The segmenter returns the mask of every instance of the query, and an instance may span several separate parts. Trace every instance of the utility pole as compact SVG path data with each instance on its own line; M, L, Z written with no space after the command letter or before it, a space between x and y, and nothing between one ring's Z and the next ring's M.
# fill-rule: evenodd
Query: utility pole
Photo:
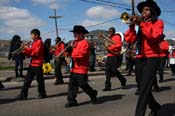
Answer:
M55 20L55 24L56 32L56 37L58 37L58 32L57 19L63 17L61 16L57 16L56 9L54 9L54 16L49 16L49 18L51 18Z
M131 1L132 9L132 15L135 15L135 9L134 0Z

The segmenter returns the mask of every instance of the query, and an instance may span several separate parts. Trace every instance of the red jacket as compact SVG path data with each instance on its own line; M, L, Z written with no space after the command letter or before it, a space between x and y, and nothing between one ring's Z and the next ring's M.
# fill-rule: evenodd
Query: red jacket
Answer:
M32 47L25 48L27 49L24 49L23 53L27 56L31 57L31 64L29 65L34 66L42 66L43 65L44 55L44 45L41 39L38 39L34 40L31 46Z
M160 57L164 57L168 55L169 45L168 41L164 40L162 41L161 41L159 45L161 49L160 53Z
M140 57L159 57L160 55L160 49L159 44L162 38L163 31L164 27L164 23L163 21L158 19L156 22L152 23L151 21L147 22L141 22L139 26L142 31L141 40L142 38L141 45L141 54L137 55ZM132 43L136 42L136 33L135 28L130 27L130 28L125 34L126 43L127 42Z
M90 47L88 41L85 39L80 40L75 42L76 43L75 47L73 47L72 55L71 55L73 62L72 64L74 65L71 67L71 72L74 73L83 74L87 74L89 65L89 53Z
M113 42L114 40L115 44L112 44L106 49L109 50L107 56L119 56L120 54L120 51L122 46L122 41L120 35L116 34L117 35L114 35L110 37ZM119 52L118 54L113 54L109 52L112 51Z
M50 52L56 56L58 56L61 51L65 49L65 44L63 43L61 43L55 46L55 50L51 50Z

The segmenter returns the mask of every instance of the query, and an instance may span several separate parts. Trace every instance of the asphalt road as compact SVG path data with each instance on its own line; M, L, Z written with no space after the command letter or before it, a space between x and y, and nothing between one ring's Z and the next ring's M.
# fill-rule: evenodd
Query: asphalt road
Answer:
M135 109L138 97L134 93L136 89L135 76L126 76L127 80L127 90L120 89L120 84L117 78L112 78L112 91L107 92L103 92L105 77L104 75L100 75L96 76L89 76L89 84L94 88L98 90L98 94L99 104L94 105L90 103L89 97L79 89L80 93L78 94L77 98L79 105L75 107L69 108L64 108L64 105L67 101L67 97L66 99L68 84L60 85L56 85L58 86L53 85L55 79L46 80L46 89L48 97L45 99L37 99L38 92L37 91L37 84L34 80L30 89L29 88L29 93L28 100L24 101L17 101L15 98L20 92L21 87L23 83L14 81L8 82L3 83L7 87L0 91L0 116L58 116L134 116ZM154 93L155 97L162 106L158 116L175 116L175 77L171 76L170 72L166 72L165 77L165 82L159 84L160 88L160 92ZM65 78L65 82L68 83L68 78ZM147 110L147 116L150 111L151 110Z

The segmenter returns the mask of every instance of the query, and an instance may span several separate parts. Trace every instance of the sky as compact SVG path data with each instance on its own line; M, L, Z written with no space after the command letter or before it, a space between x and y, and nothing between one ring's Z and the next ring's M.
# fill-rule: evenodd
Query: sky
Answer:
M131 13L131 11L125 8L131 8L131 0L103 0L105 1L117 3L117 5L113 3L113 6L109 6L95 3L86 2L79 0L0 0L0 39L4 39L8 40L12 38L16 34L20 35L23 40L30 40L30 30L34 28L40 29L43 40L50 37L53 41L56 36L55 29L55 25L54 20L49 18L49 16L52 16L54 12L53 9L56 8L57 10L57 15L62 17L57 20L58 23L59 35L61 38L65 38L65 42L73 39L73 34L69 30L73 29L73 25L82 25L86 27L90 31L98 29L102 29L107 30L110 26L115 27L117 31L125 32L128 28L127 24L122 23L120 19L121 12L126 12ZM164 20L165 24L164 32L167 38L175 38L175 0L155 0L160 7L162 11L160 18ZM140 2L144 0L135 0L135 6ZM98 2L101 0L88 0L91 1ZM109 22L104 24L103 22ZM136 8L135 11L138 12Z

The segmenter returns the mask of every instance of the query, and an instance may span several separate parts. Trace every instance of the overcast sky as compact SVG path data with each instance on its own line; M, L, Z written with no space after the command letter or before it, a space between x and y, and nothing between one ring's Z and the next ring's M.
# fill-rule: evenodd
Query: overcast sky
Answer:
M53 8L57 8L57 14L63 17L58 20L59 35L63 38L66 38L66 42L67 41L73 38L73 34L69 32L73 27L74 25L79 24L86 26L89 31L96 29L103 29L107 30L111 26L115 26L117 31L125 32L129 27L125 24L124 24L119 20L112 21L101 25L93 26L102 22L109 21L114 19L119 18L122 12L126 11L124 8L131 8L131 0L110 0L110 2L114 2L120 4L119 6L115 7L108 6L92 3L84 2L80 0L0 0L0 39L11 39L14 34L18 34L24 39L30 38L30 30L34 28L39 28L41 31L43 40L50 37L54 40L56 35L54 30L55 30L54 20L47 18L51 15L53 15ZM172 38L175 37L175 0L155 0L158 4L162 10L161 19L165 20L165 33L168 38ZM135 0L136 4L143 0ZM131 13L131 11L127 11L127 12ZM89 0L94 1L96 0Z

